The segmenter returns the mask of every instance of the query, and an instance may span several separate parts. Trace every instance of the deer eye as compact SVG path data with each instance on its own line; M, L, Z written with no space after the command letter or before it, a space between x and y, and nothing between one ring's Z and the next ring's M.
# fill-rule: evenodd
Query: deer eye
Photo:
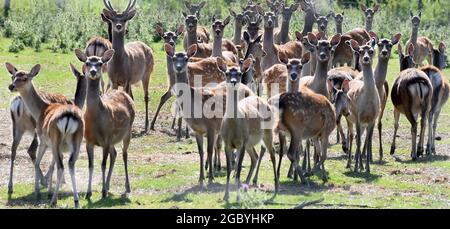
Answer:
M375 52L373 50L369 50L369 54L371 55Z

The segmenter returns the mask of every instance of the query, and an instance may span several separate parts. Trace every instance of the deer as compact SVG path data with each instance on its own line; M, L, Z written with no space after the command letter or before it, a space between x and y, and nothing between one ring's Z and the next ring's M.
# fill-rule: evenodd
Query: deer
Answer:
M245 15L245 18L247 22L247 31L250 35L251 40L252 39L254 39L258 36L263 34L263 32L260 27L260 26L263 21L263 17L260 15L259 14L255 16L251 17L249 14L249 12L248 11Z
M363 46L359 45L357 41L353 40L350 41L352 49L360 54L359 60L362 68L363 81L357 79L350 81L345 80L343 84L344 91L347 91L349 110L348 118L349 122L348 133L349 131L349 148L347 167L351 169L353 132L353 126L355 123L356 129L356 140L357 146L355 156L355 160L354 173L364 169L362 155L362 136L365 130L366 134L365 144L367 145L366 172L370 174L370 163L372 142L371 144L373 129L376 121L380 112L380 99L376 85L372 66L374 54L374 48L376 44L376 39L373 38Z
M243 27L247 24L247 21L244 14L242 13L237 13L230 8L229 11L230 11L230 15L234 18L235 23L234 24L234 33L232 41L233 41L234 45L241 45L242 40L242 36L243 32L242 31Z
M173 63L172 58L167 57L166 60L167 67L168 85L167 91L161 96L159 104L153 119L150 126L150 130L154 130L154 126L158 116L161 109L164 105L174 94L173 88L175 83L175 73L173 67ZM157 33L164 39L165 43L170 45L175 48L178 38L184 31L184 25L180 25L175 32L170 32L172 31L165 32L163 28L157 25L156 29ZM181 124L177 131L177 141L181 141ZM179 124L181 123L179 120ZM175 124L175 117L174 122Z
M411 157L413 161L423 154L424 135L431 107L433 94L433 87L427 75L422 71L415 68L414 55L414 44L408 44L408 54L404 56L400 43L398 49L401 71L394 82L391 93L391 97L394 107L394 133L391 148L391 155L395 154L396 146L396 137L399 126L399 122L400 114L404 114L410 123L411 125ZM419 142L415 141L417 140L418 116L421 115Z
M263 73L261 65L262 58L264 58L267 54L263 49L263 47L261 43L262 35L259 35L256 39L252 40L250 34L246 31L245 31L243 36L245 41L247 44L247 49L244 56L244 60L252 56L255 58L254 69L255 67L255 72L253 77L254 83L255 81L256 91L259 96L261 92L261 84L263 77ZM249 72L245 73L243 74L247 76Z
M57 180L55 189L50 202L50 206L56 206L57 202L58 193L62 180L64 172L63 155L63 151L68 149L70 152L70 157L68 163L72 184L73 199L75 208L79 208L79 198L76 186L75 167L83 137L84 127L84 123L81 110L75 104L68 104L52 103L45 100L36 90L32 81L39 73L41 68L39 64L35 65L30 72L20 71L10 63L6 63L6 68L14 79L8 90L12 92L18 92L23 100L24 103L29 110L34 120L36 120L36 131L40 142L37 156L35 162L35 194L37 199L40 200L40 181L42 177L40 175L40 163L47 148L51 147L52 151L52 155L57 167ZM51 176L50 174L49 191L51 193Z
M36 121L30 111L26 106L21 96L16 96L11 100L10 107L10 112L12 123L13 141L11 149L11 153L10 174L8 186L8 193L11 197L13 193L13 181L14 165L18 147L24 134L33 134L33 139L31 144L28 148L27 152L34 164L36 160L36 152L38 148L38 137L36 131ZM86 77L81 73L71 64L70 67L73 74L76 78L77 82L75 93L75 97L73 100L69 99L62 95L54 93L50 93L41 91L37 92L43 99L52 103L67 104L74 104L83 110L86 94ZM39 167L38 173L41 181L41 185L47 186L47 183ZM56 164L53 162L51 168ZM48 173L46 177L51 174Z
M154 58L152 49L142 42L133 42L125 44L125 32L128 23L136 14L134 7L136 3L136 0L130 0L126 9L121 13L117 13L112 6L109 0L104 0L104 3L107 9L103 9L103 13L108 20L112 23L113 27L112 35L113 39L113 48L115 52L114 56L108 65L108 75L112 84L112 89L118 89L119 86L123 86L126 92L133 98L131 86L141 81L144 89L145 111L146 115L144 132L148 132L149 120L148 114L149 110L148 104L149 102L149 89L150 78L154 68Z
M219 61L219 68L224 72L227 77L226 102L226 106L225 115L222 121L221 134L224 143L227 162L227 176L226 189L224 197L225 202L229 200L229 190L230 176L232 168L232 154L234 149L238 151L238 159L235 179L238 187L240 186L240 175L242 168L242 162L246 150L251 155L252 163L246 182L249 183L255 167L258 156L254 146L263 141L265 148L269 151L273 168L275 184L275 197L278 192L279 182L276 171L276 163L275 154L273 146L273 118L272 109L269 104L258 96L252 96L239 100L241 91L239 87L247 87L241 83L242 73L248 71L251 64L248 58L243 64L242 71L235 67L228 68L222 61ZM240 200L240 194L238 193L238 203ZM264 154L261 151L261 157ZM256 174L255 179L258 179Z
M357 57L353 51L347 43L352 39L357 41L359 45L363 45L371 39L370 35L365 29L357 28L342 35L341 42L336 48L334 53L334 57L332 62L332 66L338 67L343 66L347 63L347 66L352 66L359 71L358 67L359 59L353 57Z
M438 49L433 50L433 66L430 65L419 68L422 71L427 75L430 80L431 84L433 88L433 92L431 108L428 119L428 138L426 150L427 155L436 155L435 145L436 135L436 130L439 117L442 108L448 100L450 91L450 85L447 80L442 70L447 67L447 63L445 51L446 49L445 44L441 42Z
M289 6L282 5L281 13L282 15L282 23L280 29L274 33L274 43L278 45L283 44L285 44L291 40L290 36L289 35L289 28L290 22L292 15L299 7L299 3L294 3Z
M416 67L422 66L424 60L427 59L428 63L432 65L433 61L432 57L434 48L432 43L430 39L426 37L420 36L422 37L418 37L418 32L420 25L422 12L420 10L418 15L416 16L415 17L411 10L410 13L412 26L412 30L411 35L409 40L407 41L406 45L408 48L410 43L414 45L415 54L414 52L414 62L416 63Z
M329 20L333 15L333 13L330 13L325 16L322 16L318 14L315 14L316 23L318 24L318 30L319 32L323 32L325 35L326 36Z
M360 4L360 9L363 11L365 19L365 30L368 32L372 31L373 26L373 22L375 14L379 11L380 7L380 5L376 3L373 6L373 8L369 8L369 7L363 4Z
M135 106L131 96L122 91L115 90L111 90L102 95L100 93L99 82L102 75L102 66L107 63L113 60L115 53L114 49L108 50L100 57L94 56L88 57L81 49L76 49L75 54L79 61L85 64L88 72L87 93L87 108L83 118L86 125L84 135L86 142L86 149L88 157L89 177L89 181L86 195L86 199L90 200L92 193L92 183L94 156L94 146L100 146L103 150L103 156L101 168L102 170L102 198L107 198L112 174L114 167L117 154L115 147L119 142L123 143L122 151L125 173L125 196L132 192L131 191L128 174L128 148L130 144L132 127L135 117ZM106 167L108 155L110 158L110 163L108 175L106 177Z
M186 9L188 9L190 15L195 15L198 20L200 17L200 12L204 7L206 4L205 0L198 4L194 4L190 1L184 1ZM199 28L195 28L196 33L196 37L203 43L208 44L210 40L210 34L206 27L197 27ZM187 33L183 41L183 46L186 51L187 48L189 43L188 42L188 38Z
M302 32L302 37L307 36L308 32L312 32L315 21L315 16L316 12L313 0L304 0L300 1L300 7L303 12L304 12L305 16L304 28Z
M345 12L343 11L342 13L338 13L338 14L333 13L332 16L334 19L336 27L335 33L337 34L340 33L338 34L343 34L343 24Z
M222 21L215 18L215 15L213 18L213 23L212 27L214 36L213 48L212 52L211 57L220 57L230 62L238 63L238 60L234 52L230 51L222 51L223 42L232 42L226 39L223 39L225 27L228 25L231 20L231 16L228 16L222 23ZM230 44L233 46L234 48L234 44Z
M391 56L391 52L393 47L400 42L401 37L400 33L394 35L391 39L382 39L376 42L379 50L378 57L378 62L376 67L374 73L375 82L379 96L381 104L380 105L380 111L378 119L379 146L379 157L381 162L383 158L382 125L382 121L388 98L389 90L389 86L386 80L388 64ZM376 34L370 31L372 37L377 38ZM362 75L358 77L360 79ZM370 157L369 160L373 160Z

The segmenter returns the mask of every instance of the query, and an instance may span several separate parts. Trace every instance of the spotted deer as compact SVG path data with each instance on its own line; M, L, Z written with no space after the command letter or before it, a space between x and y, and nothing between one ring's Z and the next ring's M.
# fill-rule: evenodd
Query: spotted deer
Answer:
M145 108L145 132L147 132L149 124L149 119L148 115L149 109L148 105L149 101L149 95L148 91L151 75L154 69L154 61L153 52L151 48L142 42L132 42L125 44L125 31L130 20L133 19L136 14L135 5L137 0L129 0L128 6L122 13L118 13L112 6L109 0L104 0L104 3L107 9L103 9L103 13L108 20L112 23L113 27L112 35L113 39L113 48L115 52L114 56L108 65L108 75L112 84L112 89L118 89L119 86L123 86L126 92L133 98L131 86L139 82L142 82L144 92Z
M32 81L39 73L41 68L39 64L34 66L30 72L20 71L15 68L12 64L6 63L7 71L15 78L9 88L10 92L18 92L23 100L24 103L29 110L34 120L36 120L36 131L40 142L37 156L35 162L35 196L40 200L40 181L42 178L40 170L40 163L48 146L52 149L52 155L57 167L57 180L55 189L50 202L51 206L56 206L57 202L58 193L62 180L64 172L63 157L63 151L68 149L70 152L70 156L68 164L71 177L74 203L75 208L79 208L79 199L76 185L75 168L75 164L78 158L80 146L83 138L84 124L81 111L78 107L72 104L68 104L52 103L44 99L36 90ZM51 175L50 173L49 190L50 194L53 191L51 185Z
M412 126L411 129L411 139L412 143L411 148L411 154L412 160L416 160L420 156L422 156L423 152L424 136L427 122L432 104L433 91L433 87L427 75L422 71L415 68L414 55L414 45L409 43L408 50L408 54L404 56L400 43L398 49L401 71L394 83L391 93L391 99L394 105L394 130L393 139L391 147L391 155L395 153L396 147L396 137L399 126L399 122L400 114L404 114ZM416 141L417 135L417 122L419 114L421 116L419 142Z
M110 187L110 183L114 167L117 154L115 147L119 142L123 142L122 152L125 174L125 194L129 194L131 191L128 174L128 149L131 139L131 133L132 127L135 117L135 107L132 98L127 94L121 91L112 90L102 95L100 92L99 83L102 73L101 69L104 64L112 60L115 53L114 49L108 50L101 57L93 56L89 57L82 51L76 48L75 53L76 57L84 64L88 70L87 97L87 108L83 118L86 124L84 136L86 141L86 149L88 157L89 177L88 190L87 188L86 199L90 199L92 195L92 183L94 156L94 147L99 146L103 148L103 156L101 168L102 170L102 198L106 198ZM106 177L106 167L108 155L110 158L110 162L108 175Z
M410 43L414 45L414 62L416 63L416 67L417 67L422 65L424 60L427 59L428 63L432 65L433 61L432 57L434 48L432 43L430 39L426 37L421 36L421 37L418 36L421 19L422 12L420 10L417 16L413 15L412 11L410 11L412 27L412 30L411 35L409 40L407 41L406 45L408 48Z
M11 100L10 107L10 113L12 121L13 142L11 148L11 153L10 174L8 186L8 193L10 196L13 192L13 181L14 165L17 153L17 149L25 133L32 134L34 135L32 142L27 151L27 152L34 164L36 160L36 152L38 148L38 137L36 131L36 121L30 111L26 106L21 96L17 96ZM37 92L44 100L52 103L67 104L74 104L83 110L86 96L86 77L81 73L72 65L70 65L71 70L77 81L77 84L75 92L75 96L73 100L71 100L62 95L54 93L50 93L39 91ZM38 171L42 186L47 186L48 182L44 178L41 170L39 169ZM53 162L51 168L56 164ZM47 178L50 173L48 173L46 177ZM13 76L12 80L14 80Z
M436 130L439 117L442 108L448 100L450 91L450 85L447 80L442 70L447 67L447 63L445 50L446 50L445 44L441 42L438 49L433 51L433 66L430 65L419 68L427 75L431 82L433 88L433 92L431 108L428 120L428 138L426 151L427 155L436 154L435 146L436 134Z
M375 3L373 6L373 8L369 8L369 7L363 4L360 4L360 7L364 14L365 20L365 30L368 32L372 31L373 26L373 22L375 14L379 11L380 7L380 5Z

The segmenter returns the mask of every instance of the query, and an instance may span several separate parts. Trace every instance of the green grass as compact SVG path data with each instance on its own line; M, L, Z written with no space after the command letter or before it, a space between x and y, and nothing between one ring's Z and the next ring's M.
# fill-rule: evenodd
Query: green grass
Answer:
M317 200L323 198L322 202L310 207L317 208L450 208L450 154L448 150L450 143L450 124L448 120L450 109L447 104L442 111L438 132L444 139L438 143L438 156L411 162L409 156L409 125L405 118L401 118L397 153L395 157L389 155L393 121L393 108L389 99L384 121L384 163L374 163L370 176L364 173L353 173L345 168L346 161L339 146L331 146L326 166L330 179L326 184L316 177L311 177L309 185L302 185L286 178L288 163L283 163L280 193L273 202L265 202L271 197L273 185L272 169L267 154L261 168L260 181L262 185L259 190L254 188L244 194L242 203L236 203L236 190L232 191L230 204L222 201L226 177L223 171L217 174L214 185L205 189L198 187L199 166L195 139L190 139L177 143L170 127L171 119L169 102L164 108L154 131L142 136L138 135L132 140L129 152L129 159L132 194L129 198L123 198L120 194L124 189L124 175L123 164L120 154L117 160L112 183L111 197L101 200L100 163L100 149L96 149L94 193L91 202L81 199L81 208L291 208L305 201ZM42 63L42 70L34 83L38 89L53 92L58 92L73 97L75 79L69 70L69 62L81 66L73 53L65 54L55 54L45 48L40 54L28 49L17 54L7 53L11 40L0 39L0 62L12 62L20 69L29 70L35 64ZM44 199L38 203L35 201L32 182L22 181L16 177L32 176L32 167L25 153L26 143L20 145L19 154L26 158L17 164L16 169L15 192L9 201L6 186L0 186L0 208L47 208L46 190L42 190ZM155 111L159 98L167 88L165 56L163 52L161 43L151 44L156 60L156 68L151 81L151 112ZM0 108L5 112L13 95L7 89L11 78L3 67L0 82ZM80 195L84 197L86 184L87 162L84 150L77 164L78 183ZM138 118L135 123L134 132L139 133L143 128L143 93L140 86L134 89L138 113ZM63 208L72 208L71 185L63 185L58 207ZM389 65L388 80L391 85L398 73L399 65L395 54ZM9 147L2 147L0 153L7 166L9 159ZM248 171L248 158L246 158L242 177L245 178ZM375 161L378 159L378 144L374 144ZM1 141L10 146L10 139ZM445 70L446 75L450 75L450 70ZM66 182L71 181L66 173ZM1 173L8 173L4 167ZM1 175L6 178L8 174Z

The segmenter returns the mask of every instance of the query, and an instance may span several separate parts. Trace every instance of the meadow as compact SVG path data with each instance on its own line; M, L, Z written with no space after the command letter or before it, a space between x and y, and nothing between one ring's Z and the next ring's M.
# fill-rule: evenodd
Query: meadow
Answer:
M171 129L172 116L169 102L162 110L154 131L142 134L144 127L144 109L143 94L140 84L133 88L138 113L133 130L133 137L129 151L129 168L132 192L128 198L120 196L124 189L124 174L123 163L119 154L112 179L111 196L101 200L101 149L96 147L94 182L92 201L81 199L80 208L292 208L302 203L321 200L308 208L450 208L450 105L446 105L441 113L437 134L443 139L437 142L437 155L410 161L410 125L403 115L401 119L396 155L389 155L393 129L393 106L389 99L385 113L383 143L385 155L383 162L378 162L378 145L374 144L374 163L370 174L353 172L345 168L346 158L339 144L331 146L325 165L330 179L327 183L314 176L310 178L309 185L303 185L286 177L289 164L283 163L279 196L267 203L273 192L273 177L271 165L267 154L261 166L260 185L243 192L242 203L235 202L236 190L231 191L230 203L222 201L226 176L224 168L216 174L215 183L204 189L198 186L198 154L194 137L176 143L175 131ZM28 70L35 64L40 63L42 67L41 73L33 82L39 90L61 93L69 97L74 97L75 79L69 69L69 62L81 67L72 50L76 48L83 48L88 37L96 35L106 35L106 27L100 19L101 1L79 0L66 6L65 11L59 11L47 1L14 0L11 18L2 22L0 44L0 63L11 62L21 69ZM10 115L8 110L10 99L16 96L8 91L11 78L4 67L0 72L0 150L0 208L48 208L46 195L37 203L33 194L34 168L26 152L31 141L30 137L25 138L19 148L15 168L15 190L10 200L7 194L7 186L9 174L9 162L12 139ZM173 29L182 21L180 3L173 1L142 1L137 8L142 11L137 18L130 22L128 41L139 40L144 41L153 49L156 67L150 83L151 111L152 117L161 96L167 88L166 57L162 49L163 43L154 36L154 24L160 21L165 27ZM399 6L399 13L388 20L381 19L394 14L386 9L396 7L393 3L387 6L382 5L382 11L375 19L375 31L381 31L378 36L389 38L397 32L403 32L402 45L408 39L410 32L408 11ZM430 36L435 44L442 40L450 47L449 25L438 21L448 16L438 9L449 9L447 1L440 7L426 8L422 33L432 32ZM83 198L86 190L88 174L86 151L83 144L76 170L79 194ZM362 26L362 13L355 9L345 9L347 21L343 30ZM58 208L71 208L73 204L70 183L62 186ZM388 70L388 80L391 86L400 69L397 53L393 51ZM217 0L219 8L209 3L204 15L216 13L223 16L227 14L227 2ZM290 31L302 30L303 14L297 11ZM43 160L42 168L46 172L51 158L49 152ZM35 24L30 24L28 17L20 17L20 11L33 13L29 14L30 18L35 17ZM247 174L249 167L249 158L245 157L243 175ZM112 0L113 4L124 7L126 0ZM230 38L233 26L229 25L225 36ZM208 19L204 18L200 24L209 25ZM331 134L331 143L336 143L335 134ZM319 5L324 13L331 9ZM238 3L232 2L231 7L238 9ZM439 16L431 17L434 8ZM445 69L445 74L450 77L450 69ZM330 23L329 31L334 29L334 23ZM379 142L375 133L374 143ZM65 177L69 182L69 176L66 172ZM183 49L179 43L177 50ZM158 10L154 8L159 3Z

